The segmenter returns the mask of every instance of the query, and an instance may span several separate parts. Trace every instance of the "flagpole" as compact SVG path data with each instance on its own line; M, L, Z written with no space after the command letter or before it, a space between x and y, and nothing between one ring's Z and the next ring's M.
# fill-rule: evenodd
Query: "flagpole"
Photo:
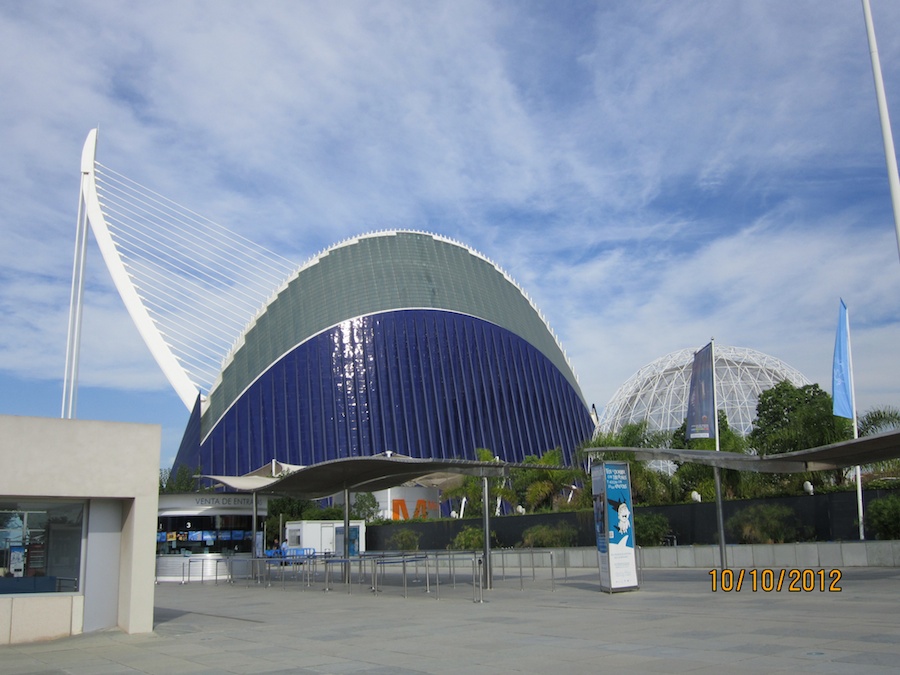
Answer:
M862 0L865 21L876 92L876 96L882 131L885 154L898 248L900 254L900 183L895 152L880 63L871 12L869 0Z
M838 417L852 420L853 434L854 439L858 439L858 426L853 375L849 325L849 313L844 300L840 299L838 324L835 339L832 382L833 414ZM864 541L864 520L861 475L861 469L859 465L855 466L859 531L859 539Z
M858 424L855 397L855 389L853 373L852 354L849 326L849 309L845 314L845 327L847 344L850 396L852 415L853 438L858 439ZM860 465L856 465L855 469L856 481L857 503L859 530L859 538L861 542L865 539L864 532L864 521L863 500L861 478L861 469Z
M716 465L714 468L714 478L716 498L717 523L721 565L722 570L726 569L727 565L724 520L720 470ZM712 376L713 419L715 439L715 451L720 452L720 446L717 399L716 386L716 375L714 338L711 338L710 344L711 348Z

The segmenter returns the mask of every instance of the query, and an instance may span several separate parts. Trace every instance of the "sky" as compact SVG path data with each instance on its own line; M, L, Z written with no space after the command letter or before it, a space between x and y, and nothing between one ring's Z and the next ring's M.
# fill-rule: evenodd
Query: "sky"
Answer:
M448 2L173 2L0 2L0 414L60 416L81 148L90 129L100 127L97 159L104 165L298 263L346 237L387 228L435 232L466 243L504 268L540 307L572 362L587 400L602 411L619 386L642 366L670 352L708 343L747 347L778 357L829 391L839 298L848 305L857 407L900 406L900 263L862 7L857 0L642 2ZM133 327L95 245L90 242L77 417L163 425L161 466L170 466L189 415ZM889 108L900 121L900 2L871 0Z

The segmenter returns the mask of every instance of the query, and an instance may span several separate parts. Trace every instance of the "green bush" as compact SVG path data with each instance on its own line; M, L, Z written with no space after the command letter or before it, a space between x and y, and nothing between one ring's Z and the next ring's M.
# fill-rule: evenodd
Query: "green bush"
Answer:
M635 513L634 520L634 529L637 546L661 546L664 542L664 538L670 531L670 524L668 520L664 515L656 513Z
M896 490L900 484L900 478L893 476L878 476L864 483L864 488L870 490L880 489L883 490ZM848 489L855 489L855 485L851 486L848 486Z
M727 532L742 544L754 544L779 543L799 541L803 538L803 532L799 522L792 509L785 506L773 504L759 504L744 509L727 520L726 527Z
M484 540L482 528L470 526L461 530L456 536L447 548L454 550L466 550L473 551L482 549L484 544ZM496 539L496 534L491 532L492 539Z
M869 504L865 514L865 523L875 534L876 538L882 540L900 540L900 495L895 494L890 496L877 499Z
M419 540L423 534L410 529L399 529L393 535L388 538L387 543L389 549L401 551L411 551L418 550Z
M360 519L371 523L378 516L379 510L378 502L373 493L370 492L356 493L351 512L352 519Z
M560 522L554 527L547 525L537 525L529 528L524 531L522 537L522 546L532 548L560 548L569 546L573 546L577 539L577 530L569 524Z

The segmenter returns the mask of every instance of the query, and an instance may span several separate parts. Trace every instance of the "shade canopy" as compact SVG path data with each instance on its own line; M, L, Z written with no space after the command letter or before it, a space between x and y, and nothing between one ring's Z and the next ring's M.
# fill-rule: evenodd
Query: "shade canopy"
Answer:
M311 499L324 498L347 489L354 492L382 490L411 481L427 486L441 487L463 475L482 477L498 477L508 475L510 468L524 468L550 470L563 470L569 467L489 461L421 459L388 454L375 456L336 459L301 468L286 467L281 475L271 476L252 475L236 476L208 475L203 476L236 490Z
M641 460L662 460L699 463L726 469L743 470L767 473L791 473L837 469L883 461L900 457L900 431L892 431L887 433L864 437L810 449L780 454L771 454L763 456L726 452L664 448L631 448L613 447L591 448L586 451L590 456L606 452L628 453Z

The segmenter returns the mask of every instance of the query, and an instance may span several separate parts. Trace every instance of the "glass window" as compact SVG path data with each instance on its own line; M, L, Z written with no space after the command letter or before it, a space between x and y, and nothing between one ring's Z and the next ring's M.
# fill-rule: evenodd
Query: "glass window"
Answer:
M157 555L177 555L211 553L226 555L251 551L252 527L252 515L225 515L205 516L195 515L193 516L159 516L156 540L157 544Z
M44 500L33 500L0 498L0 594L36 592L75 592L79 590L84 513L84 501Z

